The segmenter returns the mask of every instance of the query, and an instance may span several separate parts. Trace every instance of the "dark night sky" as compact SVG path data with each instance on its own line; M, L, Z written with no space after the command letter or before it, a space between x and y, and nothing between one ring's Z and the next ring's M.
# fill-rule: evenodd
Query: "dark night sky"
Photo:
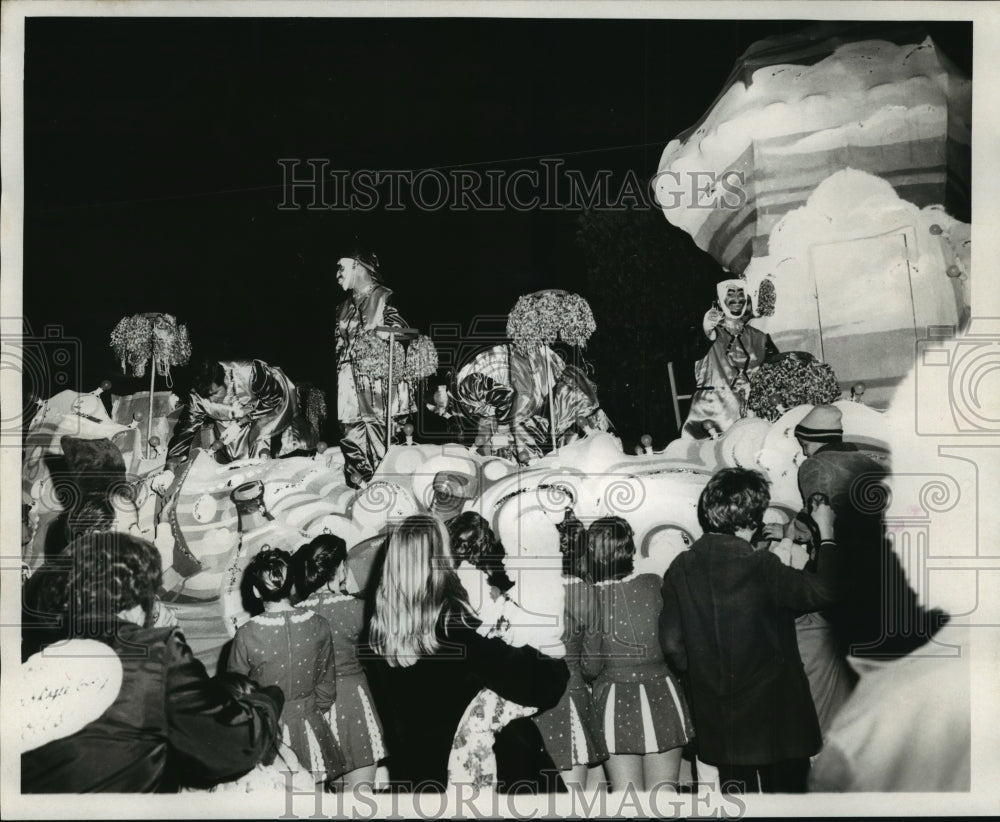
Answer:
M564 158L568 167L652 176L665 143L695 122L715 98L738 56L756 39L801 28L802 22L650 21L36 18L27 20L25 66L25 167L24 314L36 334L45 324L61 323L67 335L81 339L84 390L111 376L117 392L138 390L141 383L122 379L106 343L119 317L143 310L169 311L189 325L197 358L228 344L229 353L257 356L284 367L293 378L322 382L331 378L333 312L342 297L333 280L333 263L358 235L378 252L404 318L426 331L432 322L468 323L476 313L504 314L524 292L546 287L579 288L580 259L573 213L333 212L281 211L281 158L323 158L339 169L503 168L536 167L539 158ZM971 25L934 24L935 39L959 66L971 70Z

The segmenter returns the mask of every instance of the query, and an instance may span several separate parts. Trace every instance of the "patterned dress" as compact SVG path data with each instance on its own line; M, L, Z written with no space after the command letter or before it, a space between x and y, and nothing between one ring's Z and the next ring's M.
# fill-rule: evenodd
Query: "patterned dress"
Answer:
M585 635L596 633L598 621L598 600L595 588L577 578L563 576L563 583L566 588L565 619L563 637L570 677L566 692L555 707L534 717L535 722L542 734L548 751L559 770L568 770L576 765L594 765L609 757L594 709L590 686L586 683L581 670L581 659Z
M294 609L263 614L252 618L239 628L234 639L228 665L229 671L245 674L263 686L276 685L283 691L286 700L281 718L282 739L292 750L302 765L312 772L317 783L343 774L346 769L343 755L326 717L336 695L336 673L331 632L326 620L311 611Z
M299 608L307 609L319 614L327 620L331 628L336 669L336 700L328 715L328 720L344 755L348 772L377 763L386 757L382 727L374 708L374 703L365 674L358 659L356 643L364 623L364 601L352 595L336 594L322 589L298 604Z
M663 752L685 744L693 737L693 729L683 691L668 667L659 643L658 625L662 604L660 578L653 574L633 574L619 581L597 584L598 610L597 632L584 635L581 665L584 676L593 679L593 699L599 732L608 751L613 754L642 754Z

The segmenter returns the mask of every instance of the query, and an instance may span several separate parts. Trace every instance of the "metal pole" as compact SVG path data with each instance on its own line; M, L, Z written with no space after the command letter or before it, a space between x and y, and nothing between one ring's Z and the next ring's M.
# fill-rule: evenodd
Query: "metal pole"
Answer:
M550 356L547 355L551 352L545 351L546 346L543 350L546 355L546 363L549 403L550 429L550 433L553 453L557 453L554 410L553 389L553 379Z
M678 431L680 431L682 426L675 376L673 366L673 362L669 361L667 365L668 375L672 398L673 407Z
M388 382L386 390L387 399L386 404L386 440L385 445L387 454L390 447L392 431L392 397L393 375L393 351L395 339L395 335L390 332L389 341L388 374Z
M155 351L151 352L150 369L151 374L150 379L149 400L148 404L147 421L146 459L151 458L151 447L150 443L153 413L153 396L156 367Z
M386 451L388 452L391 440L392 420L393 351L394 342L398 339L414 339L418 334L417 329L408 327L376 326L372 331L387 334L389 339L388 380L386 391Z

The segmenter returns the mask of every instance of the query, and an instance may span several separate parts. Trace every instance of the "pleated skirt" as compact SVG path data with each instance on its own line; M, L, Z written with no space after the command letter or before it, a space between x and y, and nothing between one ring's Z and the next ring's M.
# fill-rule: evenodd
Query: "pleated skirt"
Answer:
M606 670L593 685L593 701L598 733L607 751L612 754L642 754L663 752L686 744L694 735L690 714L682 689L664 663L638 667Z
M334 778L346 772L347 768L344 756L326 716L316 707L314 698L287 701L282 712L281 721L282 741L291 748L301 765L313 773L314 781L319 782Z
M363 672L337 678L337 698L328 715L329 724L344 756L347 773L362 767L376 764L387 756L382 727L376 712L367 681Z
M568 688L557 705L533 718L541 733L548 752L559 770L568 770L576 765L596 765L608 758L608 752L603 741L603 736L599 731L590 688L584 684Z

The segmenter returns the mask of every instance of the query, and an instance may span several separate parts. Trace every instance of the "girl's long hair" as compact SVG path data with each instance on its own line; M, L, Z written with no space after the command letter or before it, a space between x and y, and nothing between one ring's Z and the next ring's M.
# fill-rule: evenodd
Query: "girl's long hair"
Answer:
M437 628L442 612L447 608L461 619L472 614L467 595L455 573L446 528L435 518L428 515L415 515L406 518L390 537L379 583L375 593L374 612L370 625L369 642L373 651L383 657L391 667L407 667L413 665L421 656L435 653L440 647Z

